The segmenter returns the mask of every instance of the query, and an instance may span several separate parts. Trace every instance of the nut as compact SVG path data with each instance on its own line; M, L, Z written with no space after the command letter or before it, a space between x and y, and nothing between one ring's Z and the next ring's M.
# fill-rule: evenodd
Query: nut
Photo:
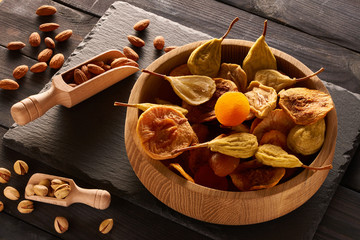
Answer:
M110 232L113 227L113 219L109 218L111 219L106 219L103 221L101 223L99 227L99 231L104 234L106 234Z
M105 64L104 61L92 61L91 64L94 64L102 68L104 65Z
M172 50L177 48L177 46L167 46L169 47L165 47L164 50L166 53L171 51Z
M111 69L111 66L107 64L105 64L101 67L106 71L107 71Z
M125 57L121 57L116 59L111 62L111 68L114 68L122 66L127 65L138 67L139 66L138 63L131 59Z
M35 195L34 189L34 185L32 184L28 184L25 188L25 193L27 196L31 196Z
M68 39L72 36L73 31L69 29L67 30L65 30L56 35L55 38L56 41L60 42L64 41Z
M88 79L86 75L83 71L79 69L75 69L74 74L74 81L76 84L80 84L86 82Z
M0 212L2 212L4 208L4 205L2 201L0 201Z
M43 72L47 69L47 65L48 66L46 62L39 62L30 67L30 71L34 73L38 73Z
M61 184L63 185L59 185L54 191L54 194L56 198L61 199L62 199L66 198L69 194L71 190L71 189L70 185L66 184Z
M139 21L133 26L133 29L137 31L141 31L145 29L149 26L150 22L150 20L148 19L144 19Z
M18 200L20 196L19 192L18 191L18 190L13 187L9 186L7 186L3 191L5 197L11 200Z
M123 52L126 57L135 61L138 61L139 57L139 55L131 48L126 46L126 47L123 48Z
M69 224L66 218L64 217L59 216L55 218L54 223L54 227L56 231L57 232L61 234L67 231L69 226Z
M19 84L15 81L10 79L2 79L4 80L0 80L0 89L11 90L15 90L19 88Z
M40 184L36 185L35 185L33 189L35 194L36 195L41 196L45 196L47 195L49 190L46 186L42 185L38 185Z
M26 44L20 41L12 41L14 42L9 42L7 46L8 50L18 50L23 48L27 45Z
M87 78L88 79L92 78L93 75L91 75L93 74L89 72L88 69L87 65L83 65L82 67L81 65L81 70L85 75Z
M53 50L49 48L47 48L43 50L38 54L38 61L41 62L47 62L51 57L53 53Z
M43 23L45 24L41 24L39 27L39 30L43 32L48 32L56 30L59 26L59 24L55 23Z
M36 14L40 16L47 16L55 14L57 11L57 10L54 6L48 5L44 5L40 6L36 11Z
M129 42L133 45L137 47L141 47L145 46L145 42L140 38L132 35L128 35L127 37Z
M165 40L163 36L156 36L153 42L154 46L157 50L161 50L163 49L165 44Z
M21 160L17 160L14 164L14 171L19 175L24 175L28 172L29 168L26 162L25 162Z
M54 55L50 61L49 65L50 67L50 68L54 69L58 69L63 65L64 61L64 55L60 53L59 53L55 55Z
M51 181L51 188L55 190L58 186L59 185L65 184L67 183L59 179L54 179L52 180Z
M13 71L13 76L15 79L19 79L25 76L29 69L30 68L26 65L19 65L21 66L17 66Z
M42 185L48 187L46 188L50 188L51 183L49 179L45 179L41 180L38 184L38 185Z
M11 173L8 169L4 168L0 168L0 183L6 183L10 180L11 174ZM1 84L1 80L0 82Z
M34 208L33 202L29 200L24 200L20 202L19 203L17 208L20 213L27 214L33 212Z
M41 42L41 38L39 34L40 33L34 32L30 34L29 39L29 44L33 47L37 47L39 46Z
M49 37L47 37L44 39L45 45L49 48L54 49L55 48L55 44L54 40Z
M97 65L95 64L89 63L91 64L87 64L88 70L90 72L96 75L98 75L105 72L105 70Z

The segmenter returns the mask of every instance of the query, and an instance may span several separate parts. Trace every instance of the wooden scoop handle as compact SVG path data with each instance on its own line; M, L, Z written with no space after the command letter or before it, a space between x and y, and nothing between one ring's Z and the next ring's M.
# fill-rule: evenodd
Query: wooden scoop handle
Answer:
M111 196L109 192L105 190L97 189L86 189L78 187L78 191L76 195L76 197L74 197L73 202L82 203L101 210L108 208L110 204L111 200Z

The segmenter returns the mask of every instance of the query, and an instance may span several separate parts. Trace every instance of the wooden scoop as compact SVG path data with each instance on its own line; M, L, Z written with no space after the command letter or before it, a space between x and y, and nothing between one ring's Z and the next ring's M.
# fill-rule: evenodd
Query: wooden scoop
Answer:
M52 175L37 173L32 175L27 184L27 185L31 184L35 186L42 180L49 179L47 180L59 179L68 183L69 183L71 189L69 195L63 199L58 199L54 197L45 196L45 197L35 195L29 196L25 193L24 195L26 199L47 203L62 206L67 207L74 203L81 203L86 204L97 209L101 209L102 210L108 208L110 204L111 200L111 196L109 192L105 190L97 189L85 189L77 186L72 179Z
M114 68L94 77L87 81L75 87L70 86L64 81L63 77L85 64L95 61L107 61L124 56L119 50L110 50L99 55L59 75L53 77L51 87L47 90L38 94L30 96L27 98L13 105L11 109L11 114L15 122L20 125L24 125L43 115L47 111L54 106L59 104L69 108L77 104L116 83L129 76L139 70L137 67L131 66L123 66Z

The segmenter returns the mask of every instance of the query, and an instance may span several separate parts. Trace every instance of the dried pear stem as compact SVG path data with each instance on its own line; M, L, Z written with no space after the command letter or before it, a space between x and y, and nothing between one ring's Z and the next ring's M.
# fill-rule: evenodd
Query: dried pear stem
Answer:
M167 77L165 75L158 73L154 72L144 69L142 69L142 72L150 74L164 78Z
M313 167L305 165L300 166L307 169L318 171L316 170L325 170L332 169L332 165L330 164L328 165L326 165L322 167Z
M264 23L264 27L262 35L265 37L267 29L267 20L265 20Z
M204 147L207 147L208 146L208 142L204 143L202 143L195 145L183 148L173 150L171 153L172 154L176 154L176 153L185 151L192 150Z
M119 106L128 107L132 107L137 108L136 104L131 104L119 102L114 102L114 106Z
M301 81L306 80L312 77L317 75L323 71L324 71L324 69L322 66L318 71L308 76L307 76L300 78L295 79L295 81Z
M221 38L222 41L227 35L228 35L230 31L233 26L239 19L237 16L231 23L227 31Z

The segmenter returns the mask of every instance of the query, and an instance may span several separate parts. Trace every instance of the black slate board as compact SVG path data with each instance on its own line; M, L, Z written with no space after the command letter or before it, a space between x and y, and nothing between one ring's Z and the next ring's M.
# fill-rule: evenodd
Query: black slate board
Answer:
M187 217L170 209L153 197L141 184L132 170L127 158L124 142L124 126L126 109L113 107L113 101L127 101L132 87L140 73L138 73L70 109L60 106L54 107L43 116L25 126L14 125L4 136L4 142L6 146L52 166L66 173L70 176L75 176L100 188L108 189L111 193L133 202L160 215L214 239L236 239L240 238L249 239L308 239L312 238L340 181L357 147L360 125L360 96L330 83L325 83L336 104L339 125L337 142L334 160L334 166L320 190L304 205L287 215L269 222L246 226L225 226L205 223ZM139 65L144 68L163 53L153 49L152 40L157 35L163 35L168 45L182 45L190 42L211 38L211 36L191 29L123 2L116 2L108 10L95 27L73 53L59 72L65 71L89 58L109 49L121 49L129 44L126 38L128 34L136 34L132 28L133 24L140 19L147 18L151 19L151 25L146 31L139 34L147 44L144 48L136 49L140 56Z

